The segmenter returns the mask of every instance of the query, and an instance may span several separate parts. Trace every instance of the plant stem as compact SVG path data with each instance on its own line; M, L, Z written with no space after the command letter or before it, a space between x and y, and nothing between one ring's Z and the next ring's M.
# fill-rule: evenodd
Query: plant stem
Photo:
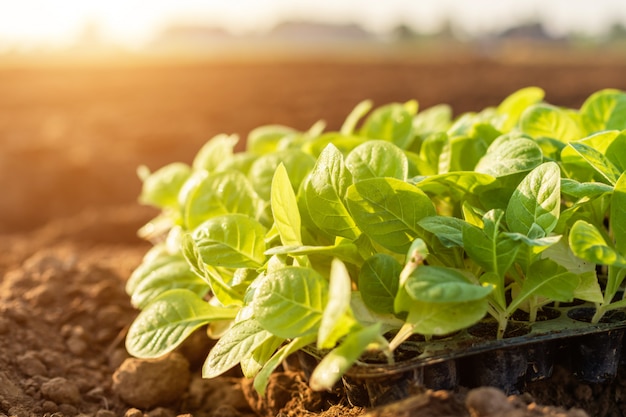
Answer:
M397 348L412 335L415 326L410 323L405 323L390 342L389 345L389 350L392 352Z

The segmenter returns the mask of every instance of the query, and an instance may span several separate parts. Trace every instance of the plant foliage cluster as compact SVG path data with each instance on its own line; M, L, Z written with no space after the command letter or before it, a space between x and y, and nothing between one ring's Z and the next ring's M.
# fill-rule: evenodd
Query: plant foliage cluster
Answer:
M143 167L141 202L161 208L161 214L140 231L155 243L126 285L134 306L142 310L128 331L127 350L137 357L157 357L174 349L190 334L206 325L209 336L219 339L204 364L203 375L211 378L239 365L246 377L255 377L255 388L263 393L270 373L289 355L310 345L326 353L309 381L315 389L328 389L367 351L378 351L393 362L393 351L412 335L443 335L468 327L489 315L499 324L497 337L502 337L514 311L528 311L531 323L545 304L579 299L596 304L595 322L609 310L626 307L626 301L616 296L626 273L626 93L609 89L592 94L579 109L563 108L544 102L544 90L531 86L515 92L496 107L454 117L448 105L438 105L418 112L418 102L394 103L373 109L369 100L358 104L338 131L326 131L323 121L303 132L279 125L260 126L248 135L244 152L234 152L238 138L226 135L214 136L199 152L191 164L173 163L151 173Z

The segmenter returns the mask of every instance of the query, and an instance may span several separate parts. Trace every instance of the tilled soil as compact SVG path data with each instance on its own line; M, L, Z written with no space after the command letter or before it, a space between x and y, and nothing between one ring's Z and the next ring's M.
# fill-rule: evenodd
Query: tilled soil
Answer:
M605 384L584 384L559 367L551 379L530 385L527 393L509 397L491 388L417 392L408 400L375 410L350 407L341 395L311 392L301 374L287 368L273 377L268 397L260 400L236 372L214 380L202 380L199 369L211 343L201 331L175 353L156 361L139 361L128 357L123 347L125 330L136 315L124 290L125 281L150 246L136 238L135 231L155 213L134 203L140 187L133 170L142 162L153 168L178 160L189 162L202 143L218 132L242 134L261 124L281 123L304 129L323 117L334 130L356 102L369 97L380 103L417 98L423 107L448 101L458 113L497 104L505 95L525 85L540 85L546 89L549 102L576 107L593 91L607 87L626 88L625 65L600 65L590 61L574 64L510 64L482 59L444 62L327 62L243 63L145 67L0 69L0 218L0 416L51 416L132 417L286 415L349 416L367 414L371 416L626 416L626 373L623 366L616 380Z

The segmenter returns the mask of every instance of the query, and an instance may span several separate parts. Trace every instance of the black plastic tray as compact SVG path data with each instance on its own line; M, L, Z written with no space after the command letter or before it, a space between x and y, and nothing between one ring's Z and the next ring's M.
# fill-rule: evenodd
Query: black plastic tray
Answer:
M593 307L586 305L551 307L549 311L556 317L538 321L529 326L527 322L511 320L509 328L522 327L521 334L496 340L494 329L492 337L476 335L478 330L491 325L490 320L484 320L477 325L448 337L431 340L408 340L396 351L403 359L393 364L358 362L342 377L343 388L350 403L354 406L377 406L405 398L417 389L425 387L435 389L453 389L459 385L468 387L485 386L495 386L510 394L521 392L526 383L550 377L555 363L568 367L581 380L592 383L604 382L615 377L620 360L623 335L626 330L626 313L619 311L609 312L601 323L591 324L588 320L594 312ZM307 351L309 366L320 357L315 351Z

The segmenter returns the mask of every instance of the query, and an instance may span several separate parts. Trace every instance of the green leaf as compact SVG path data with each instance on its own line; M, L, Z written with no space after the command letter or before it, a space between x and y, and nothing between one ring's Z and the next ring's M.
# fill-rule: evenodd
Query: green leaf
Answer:
M394 313L394 300L398 290L399 284L399 277L403 267L396 259L389 255L381 253L377 253L366 261L361 268L358 279L358 287L364 302L368 308L377 313L384 314Z
M626 173L622 173L615 185L615 187L611 199L611 205L609 217L609 223L615 242L616 250L621 254L626 255L626 177Z
M128 295L132 295L140 283L156 270L171 263L175 263L184 259L180 254L171 254L165 250L159 249L159 246L154 246L145 256L141 263L132 273L126 283L125 290Z
M261 202L249 181L243 173L236 171L230 171L212 174L203 171L193 176L193 183L185 184L185 199L183 204L185 224L188 230L192 230L208 219L226 214L239 213L255 218L260 214Z
M492 176L487 174L470 171L462 171L428 176L424 178L418 178L415 185L424 192L436 195L442 195L449 194L456 200L462 200L467 198L469 194L479 194L495 185L496 179Z
M567 145L572 148L593 168L612 185L615 185L621 173L617 167L603 154L595 149L581 142L572 142Z
M322 360L315 369L312 374L309 383L312 389L318 391L327 390L331 390L336 383L342 377L367 349L369 345L379 340L382 332L380 322L352 333L346 337L342 344L324 356Z
M487 286L482 286L471 283L465 276L456 269L436 266L420 266L411 274L405 284L404 288L411 299L417 301L431 303L456 303L479 300L484 298L491 293L493 287ZM411 305L406 305L405 300L396 304L396 311L405 311L411 309Z
M143 204L151 205L162 208L178 208L178 194L183 185L191 174L191 169L188 165L181 163L172 163L161 168L151 174L147 172L147 167L145 170L142 189L139 200Z
M506 116L506 118L502 124L501 129L502 131L507 132L516 126L523 112L531 105L541 102L545 95L544 90L538 87L526 87L515 92L503 100L497 108L497 113Z
M272 372L292 354L311 344L315 341L315 335L307 335L309 336L299 337L294 339L286 345L282 346L271 359L267 361L263 368L254 379L253 385L255 389L260 396L265 396L266 389Z
M348 262L355 265L360 265L363 261L359 253L359 248L352 241L345 239L338 239L337 244L326 246L309 246L305 245L281 246L274 247L266 250L265 254L269 256L278 255L300 256L307 255L322 255L336 257L345 262Z
M520 247L520 243L507 237L506 235L502 234L502 224L504 221L504 213L500 210L490 210L483 218L483 229L466 223L463 229L463 244L467 253L470 258L488 272L494 273L502 280L506 273L513 263Z
M337 342L341 337L345 336L356 323L350 308L352 285L350 277L345 265L338 259L332 260L329 284L329 293L328 302L325 307L322 316L320 326L318 331L317 344L318 349L328 349L334 347Z
M512 195L506 210L506 220L510 230L534 238L542 237L548 235L556 226L560 212L560 168L555 162L547 162L532 170L522 181ZM543 232L543 236L531 236L530 232L538 226Z
M262 326L276 336L288 339L312 334L318 331L324 309L328 300L328 283L320 274L309 268L297 267L286 267L268 273L256 289L253 305L254 309L254 315Z
M406 323L410 323L414 333L426 335L445 335L463 329L467 328L476 323L484 317L487 311L488 305L486 298L471 301L461 302L417 302L412 305L409 311L406 319Z
M244 377L249 378L253 378L262 370L265 365L281 346L284 342L284 339L273 336L265 341L251 352L250 352L240 360L240 364Z
M452 125L452 108L446 104L440 104L421 111L413 118L413 128L416 135L424 136L439 132L445 132Z
M390 177L405 180L408 174L408 161L406 156L402 150L392 143L380 140L370 140L358 146L347 155L345 162L346 167L350 170L354 182L370 178L381 177Z
M465 136L451 136L445 144L440 153L437 168L437 172L441 174L446 173L460 171L473 171L476 165L486 152L487 148L487 142L480 138Z
M274 221L281 239L283 245L302 245L301 228L301 221L296 196L291 185L286 168L281 163L278 167L274 175L271 192L271 205Z
M466 223L465 221L456 217L440 216L425 217L417 223L425 230L433 234L441 243L445 248L459 247L463 247L463 230Z
M265 261L265 243L264 238L266 230L259 222L247 216L240 214L228 214L210 219L202 224L193 232L192 237L198 249L200 257L206 264L214 266L223 266L233 268L259 268Z
M292 149L275 152L261 156L252 164L248 173L248 177L254 189L263 200L268 201L271 199L271 186L275 171L281 163L285 166L292 186L295 193L305 178L309 175L315 164L315 159L310 155L299 150Z
M357 104L345 120L340 130L342 135L349 136L353 134L357 125L358 121L370 111L373 106L372 100L364 100Z
M196 275L204 280L209 285L214 296L223 306L242 305L243 298L243 294L239 292L225 281L216 268L209 265L205 265L197 246L190 234L188 234L183 237L181 244L182 251L188 265L194 273Z
M490 175L494 177L499 177L531 170L543 162L543 154L541 148L532 140L521 137L519 138L511 138L503 136L494 141L489 147L486 154L480 160L474 169L478 172Z
M626 129L626 93L613 89L605 89L592 94L583 104L580 111L583 125L589 133L605 130L611 130L615 129L620 130Z
M131 300L131 304L138 309L142 309L151 301L161 294L171 289L182 288L189 290L201 297L205 295L210 289L205 281L192 272L187 262L183 259L179 259L173 262L164 264L153 270L142 279L137 285L132 294Z
M585 182L581 183L575 180L567 178L561 178L561 190L562 194L568 195L578 199L586 198L593 199L602 195L613 191L613 187L603 183L595 182Z
M521 117L519 126L521 131L535 138L550 138L557 139L564 142L568 142L582 138L584 134L581 130L576 120L570 116L568 112L558 107L542 103L529 106L523 113Z
M430 199L419 189L402 181L391 178L373 178L356 183L348 188L347 197L348 208L359 228L374 241L386 248L395 252L404 254L413 240L423 232L418 223L424 217L435 215L435 209Z
M622 268L626 268L626 258L609 246L602 235L595 226L582 220L578 220L572 227L570 231L569 240L570 245L574 254L580 258L596 264L600 264L616 266Z
M571 302L579 284L579 277L562 266L550 259L541 259L532 263L528 270L520 292L514 298L507 309L512 314L517 308L521 304L531 296L539 296L548 298L555 301L564 302Z
M406 105L395 103L380 107L373 111L365 121L358 134L367 138L385 140L395 144L402 149L406 149L412 142L414 138L413 133L413 118L417 109L417 105L414 101L413 104Z
M269 154L277 150L278 145L281 140L287 136L297 133L298 132L289 127L278 125L267 125L256 128L249 132L246 142L246 147L249 152L259 155Z
M352 183L352 176L345 166L342 155L337 148L332 145L328 145L321 154L305 187L305 194L306 202L310 216L315 225L326 232L336 236L340 236L350 239L356 239L360 232L344 204L344 197L348 188Z
M205 170L209 172L213 172L216 171L218 166L233 157L235 146L239 139L236 135L230 135L220 134L209 140L199 151L193 161L192 167L196 170Z
M267 341L272 339L273 335L269 332L263 329L257 321L253 319L248 319L234 324L217 342L210 352L202 368L202 376L205 378L212 378L218 376L232 368L239 363L245 358L250 356L253 351Z
M173 350L198 328L212 321L234 319L239 309L219 307L211 305L194 293L185 289L173 289L162 294L152 301L139 314L130 327L126 340L126 348L131 355L142 358L153 358L161 356Z

